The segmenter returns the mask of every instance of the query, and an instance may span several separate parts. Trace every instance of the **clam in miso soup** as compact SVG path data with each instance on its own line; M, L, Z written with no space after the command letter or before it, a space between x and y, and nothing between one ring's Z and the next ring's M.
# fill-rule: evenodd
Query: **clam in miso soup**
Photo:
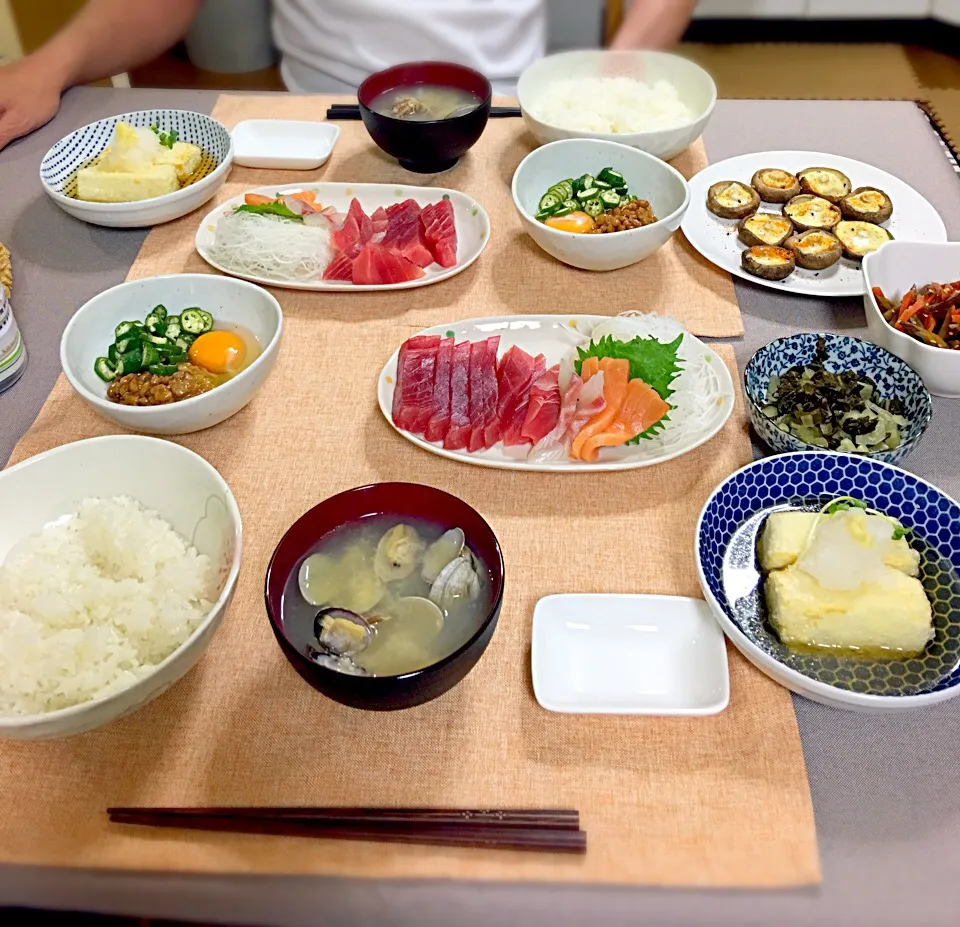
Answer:
M384 92L372 100L370 108L380 115L418 122L443 120L455 115L462 115L480 106L484 101L472 92L458 88L426 83L418 83L403 86Z
M377 517L350 524L329 534L301 564L297 575L293 576L283 598L283 625L290 640L313 661L350 675L399 676L435 664L467 643L483 624L493 602L489 573L470 548L462 529L445 529L427 521Z

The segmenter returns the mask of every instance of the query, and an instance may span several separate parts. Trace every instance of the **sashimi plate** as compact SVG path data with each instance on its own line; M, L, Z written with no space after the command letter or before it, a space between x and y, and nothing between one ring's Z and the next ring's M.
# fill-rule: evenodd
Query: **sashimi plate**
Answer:
M248 190L220 205L205 216L198 229L195 240L196 251L207 263L222 273L264 285L307 291L385 291L416 288L440 282L461 273L478 259L489 241L491 228L488 214L474 199L459 191L441 188L379 184L299 183L293 184L264 186ZM244 203L245 194L259 194L270 197L303 191L313 191L319 203L345 214L355 197L368 215L381 208L413 198L421 207L448 198L453 206L458 242L458 262L450 268L443 268L436 264L426 269L425 276L414 280L391 284L361 285L345 282L324 281L318 278L300 282L244 273L220 263L212 252L218 220Z
M616 317L585 315L524 315L469 320L430 327L417 334L477 342L499 335L499 358L514 345L531 355L544 354L548 368L576 354L576 348L588 346L595 331L600 337L619 326L631 336L652 337L665 344L683 336L676 356L682 371L673 383L668 424L658 433L635 444L602 449L596 462L587 462L569 458L548 462L533 462L526 457L530 447L506 447L502 444L475 452L449 449L400 428L394 422L392 412L399 357L399 347L381 371L378 381L378 401L383 416L402 436L423 449L455 461L491 468L565 473L631 470L656 465L684 455L711 440L727 422L734 408L734 383L726 364L713 349L685 331L674 319L650 313L629 313Z
M934 206L904 181L880 169L856 160L830 154L801 151L771 151L740 156L710 165L690 180L691 204L681 226L683 233L696 250L714 264L730 273L760 286L796 294L826 297L858 296L866 292L861 264L845 257L828 269L817 271L799 268L786 279L779 281L764 280L746 272L741 263L746 246L738 239L738 221L718 218L706 206L708 191L713 184L728 180L736 180L748 185L756 171L772 167L795 172L814 166L829 167L842 171L849 177L854 188L875 187L885 191L893 202L894 214L883 226L898 240L942 242L948 241L945 226ZM764 202L758 212L780 214L780 206Z

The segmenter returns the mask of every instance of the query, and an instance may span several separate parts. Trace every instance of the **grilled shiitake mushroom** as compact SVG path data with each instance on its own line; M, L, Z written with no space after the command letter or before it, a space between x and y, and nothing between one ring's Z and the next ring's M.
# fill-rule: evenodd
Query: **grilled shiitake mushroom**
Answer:
M794 227L790 219L782 215L766 213L757 213L740 221L738 238L749 247L760 246L780 246L794 233Z
M819 229L831 230L841 221L842 217L839 207L820 197L810 194L801 194L793 199L784 206L784 213L800 231Z
M755 276L766 280L777 281L784 279L794 272L796 264L793 252L785 248L769 246L757 246L744 251L742 257L742 266L749 273Z
M802 192L821 197L833 203L837 203L849 194L852 189L852 184L849 178L840 171L832 168L811 167L797 173Z
M754 213L759 209L761 202L759 194L751 187L737 181L722 181L711 186L708 191L707 202L708 209L717 216L728 219L741 219Z
M772 168L758 170L754 175L750 183L764 202L781 204L785 203L802 192L798 178L793 174L785 170Z
M840 260L843 250L841 243L832 232L821 230L811 230L798 233L786 240L784 246L792 251L798 266L810 270L824 270L834 265Z
M871 187L859 187L839 203L844 218L849 220L880 224L890 219L893 213L893 205L888 195L881 190Z
M844 257L859 261L868 254L877 250L893 239L893 235L886 229L876 224L859 221L842 221L835 227L834 232L842 246Z

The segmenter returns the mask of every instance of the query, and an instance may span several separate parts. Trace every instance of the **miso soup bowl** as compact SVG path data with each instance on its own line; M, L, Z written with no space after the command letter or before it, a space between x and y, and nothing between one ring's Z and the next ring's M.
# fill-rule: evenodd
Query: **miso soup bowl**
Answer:
M304 514L284 535L271 558L266 577L265 590L266 608L274 635L287 659L306 682L331 699L354 708L382 711L408 709L435 699L457 686L480 660L495 631L503 601L504 567L499 541L482 516L462 500L434 487L407 483L380 483L352 489L328 498ZM283 601L289 581L298 573L301 563L326 538L339 529L373 516L427 520L443 530L459 526L465 533L466 541L487 571L491 589L491 605L478 630L453 653L426 667L398 676L361 677L345 674L313 662L291 639L285 627Z

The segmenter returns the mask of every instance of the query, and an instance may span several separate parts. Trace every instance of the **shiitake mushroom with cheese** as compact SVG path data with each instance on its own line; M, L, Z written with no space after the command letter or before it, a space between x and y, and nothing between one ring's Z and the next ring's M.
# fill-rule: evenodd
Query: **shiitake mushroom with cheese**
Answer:
M890 219L893 213L893 204L888 195L881 190L871 187L860 187L840 201L840 207L844 218L849 220L880 224Z
M834 233L840 242L845 257L853 260L860 261L868 254L874 252L893 239L893 235L886 229L876 224L859 221L842 221L834 228Z
M802 194L789 201L784 207L783 212L793 223L798 230L803 231L818 229L831 230L839 224L842 219L841 209L827 200L812 194Z
M737 181L720 181L709 188L707 199L707 206L710 211L719 217L727 219L741 219L758 211L761 204L760 195L752 187Z
M759 212L740 221L738 236L740 240L749 247L760 246L780 246L794 233L794 227L790 219L783 215Z
M748 249L742 253L742 265L745 270L752 275L766 280L777 281L784 279L794 272L797 264L793 252L786 248L771 246L756 246Z
M833 233L825 230L810 230L797 233L785 241L784 246L792 251L797 265L802 268L820 271L828 268L840 261L843 250L841 243Z
M811 167L797 173L802 192L823 198L833 203L838 203L852 191L852 184L849 178L839 170L823 167Z
M765 168L757 171L753 176L751 183L752 187L757 191L764 202L779 204L785 203L802 192L798 178L793 174L785 170L774 168Z

